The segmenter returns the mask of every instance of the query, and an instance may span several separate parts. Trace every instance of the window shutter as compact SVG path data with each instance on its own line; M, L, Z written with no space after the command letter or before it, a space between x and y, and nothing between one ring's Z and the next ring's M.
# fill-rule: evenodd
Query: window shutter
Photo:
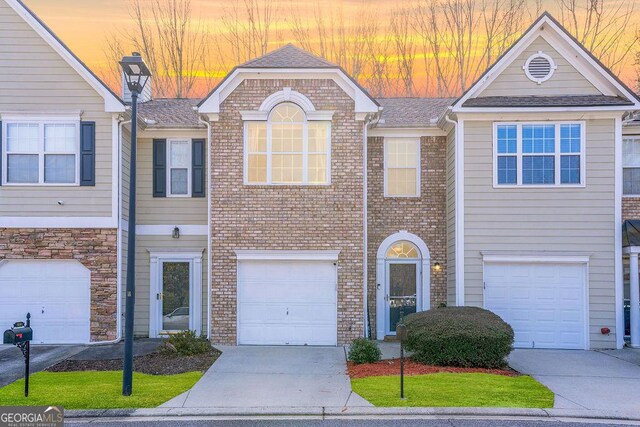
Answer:
M192 197L205 197L205 139L192 139Z
M80 124L80 186L95 186L95 122L83 121Z
M166 170L167 166L166 151L166 139L153 139L153 197L166 197Z

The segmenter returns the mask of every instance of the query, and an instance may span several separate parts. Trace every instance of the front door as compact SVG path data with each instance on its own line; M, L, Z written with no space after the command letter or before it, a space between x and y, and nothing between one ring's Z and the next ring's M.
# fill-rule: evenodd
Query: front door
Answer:
M159 308L157 311L159 315L159 326L158 331L162 334L193 329L192 312L190 305L192 288L192 262L183 260L162 260L160 269L161 277L159 281L159 289L157 297Z
M416 261L394 261L387 261L387 289L386 320L387 328L386 333L389 335L395 335L396 331L396 327L401 315L401 309L404 313L404 316L416 312L418 308L417 305L418 297L417 293L419 276L419 263Z

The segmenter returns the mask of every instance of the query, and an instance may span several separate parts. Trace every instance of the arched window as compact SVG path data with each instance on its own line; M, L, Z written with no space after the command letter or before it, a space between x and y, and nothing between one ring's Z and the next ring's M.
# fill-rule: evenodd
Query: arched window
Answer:
M246 149L247 155L245 173L245 181L249 184L299 184L316 185L329 183L330 163L330 121L308 121L304 110L294 103L290 102L284 102L275 106L269 114L266 122L246 122Z
M415 259L421 257L417 248L413 243L406 241L398 241L391 246L387 252L386 257L392 259L402 258Z

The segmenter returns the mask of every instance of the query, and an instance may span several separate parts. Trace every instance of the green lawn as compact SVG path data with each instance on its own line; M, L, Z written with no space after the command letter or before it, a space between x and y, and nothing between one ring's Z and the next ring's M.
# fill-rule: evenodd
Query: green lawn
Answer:
M403 406L426 407L513 407L542 408L553 407L554 395L550 390L529 376L510 377L506 376L478 373L436 373L436 374L405 376L405 400L399 399L399 376L375 376L351 380L353 391L357 393L376 406L394 407Z
M122 395L122 371L79 371L77 372L38 372L30 377L29 398L24 397L24 380L19 380L0 389L0 406L17 405L61 405L68 409L138 408L155 407L191 388L202 377L202 372L191 372L174 375L151 375L133 372L133 395L126 397Z

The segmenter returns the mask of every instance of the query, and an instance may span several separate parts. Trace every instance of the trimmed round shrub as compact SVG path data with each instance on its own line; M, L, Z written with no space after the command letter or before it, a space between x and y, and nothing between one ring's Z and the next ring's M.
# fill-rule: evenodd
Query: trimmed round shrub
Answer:
M357 338L352 343L348 355L348 359L356 364L371 363L379 361L381 357L381 351L375 341L364 338Z
M405 318L407 329L406 349L413 352L413 359L421 363L442 366L472 367L483 368L500 368L506 366L506 359L513 347L514 333L512 327L495 314L490 311L475 307L445 307L412 314Z

